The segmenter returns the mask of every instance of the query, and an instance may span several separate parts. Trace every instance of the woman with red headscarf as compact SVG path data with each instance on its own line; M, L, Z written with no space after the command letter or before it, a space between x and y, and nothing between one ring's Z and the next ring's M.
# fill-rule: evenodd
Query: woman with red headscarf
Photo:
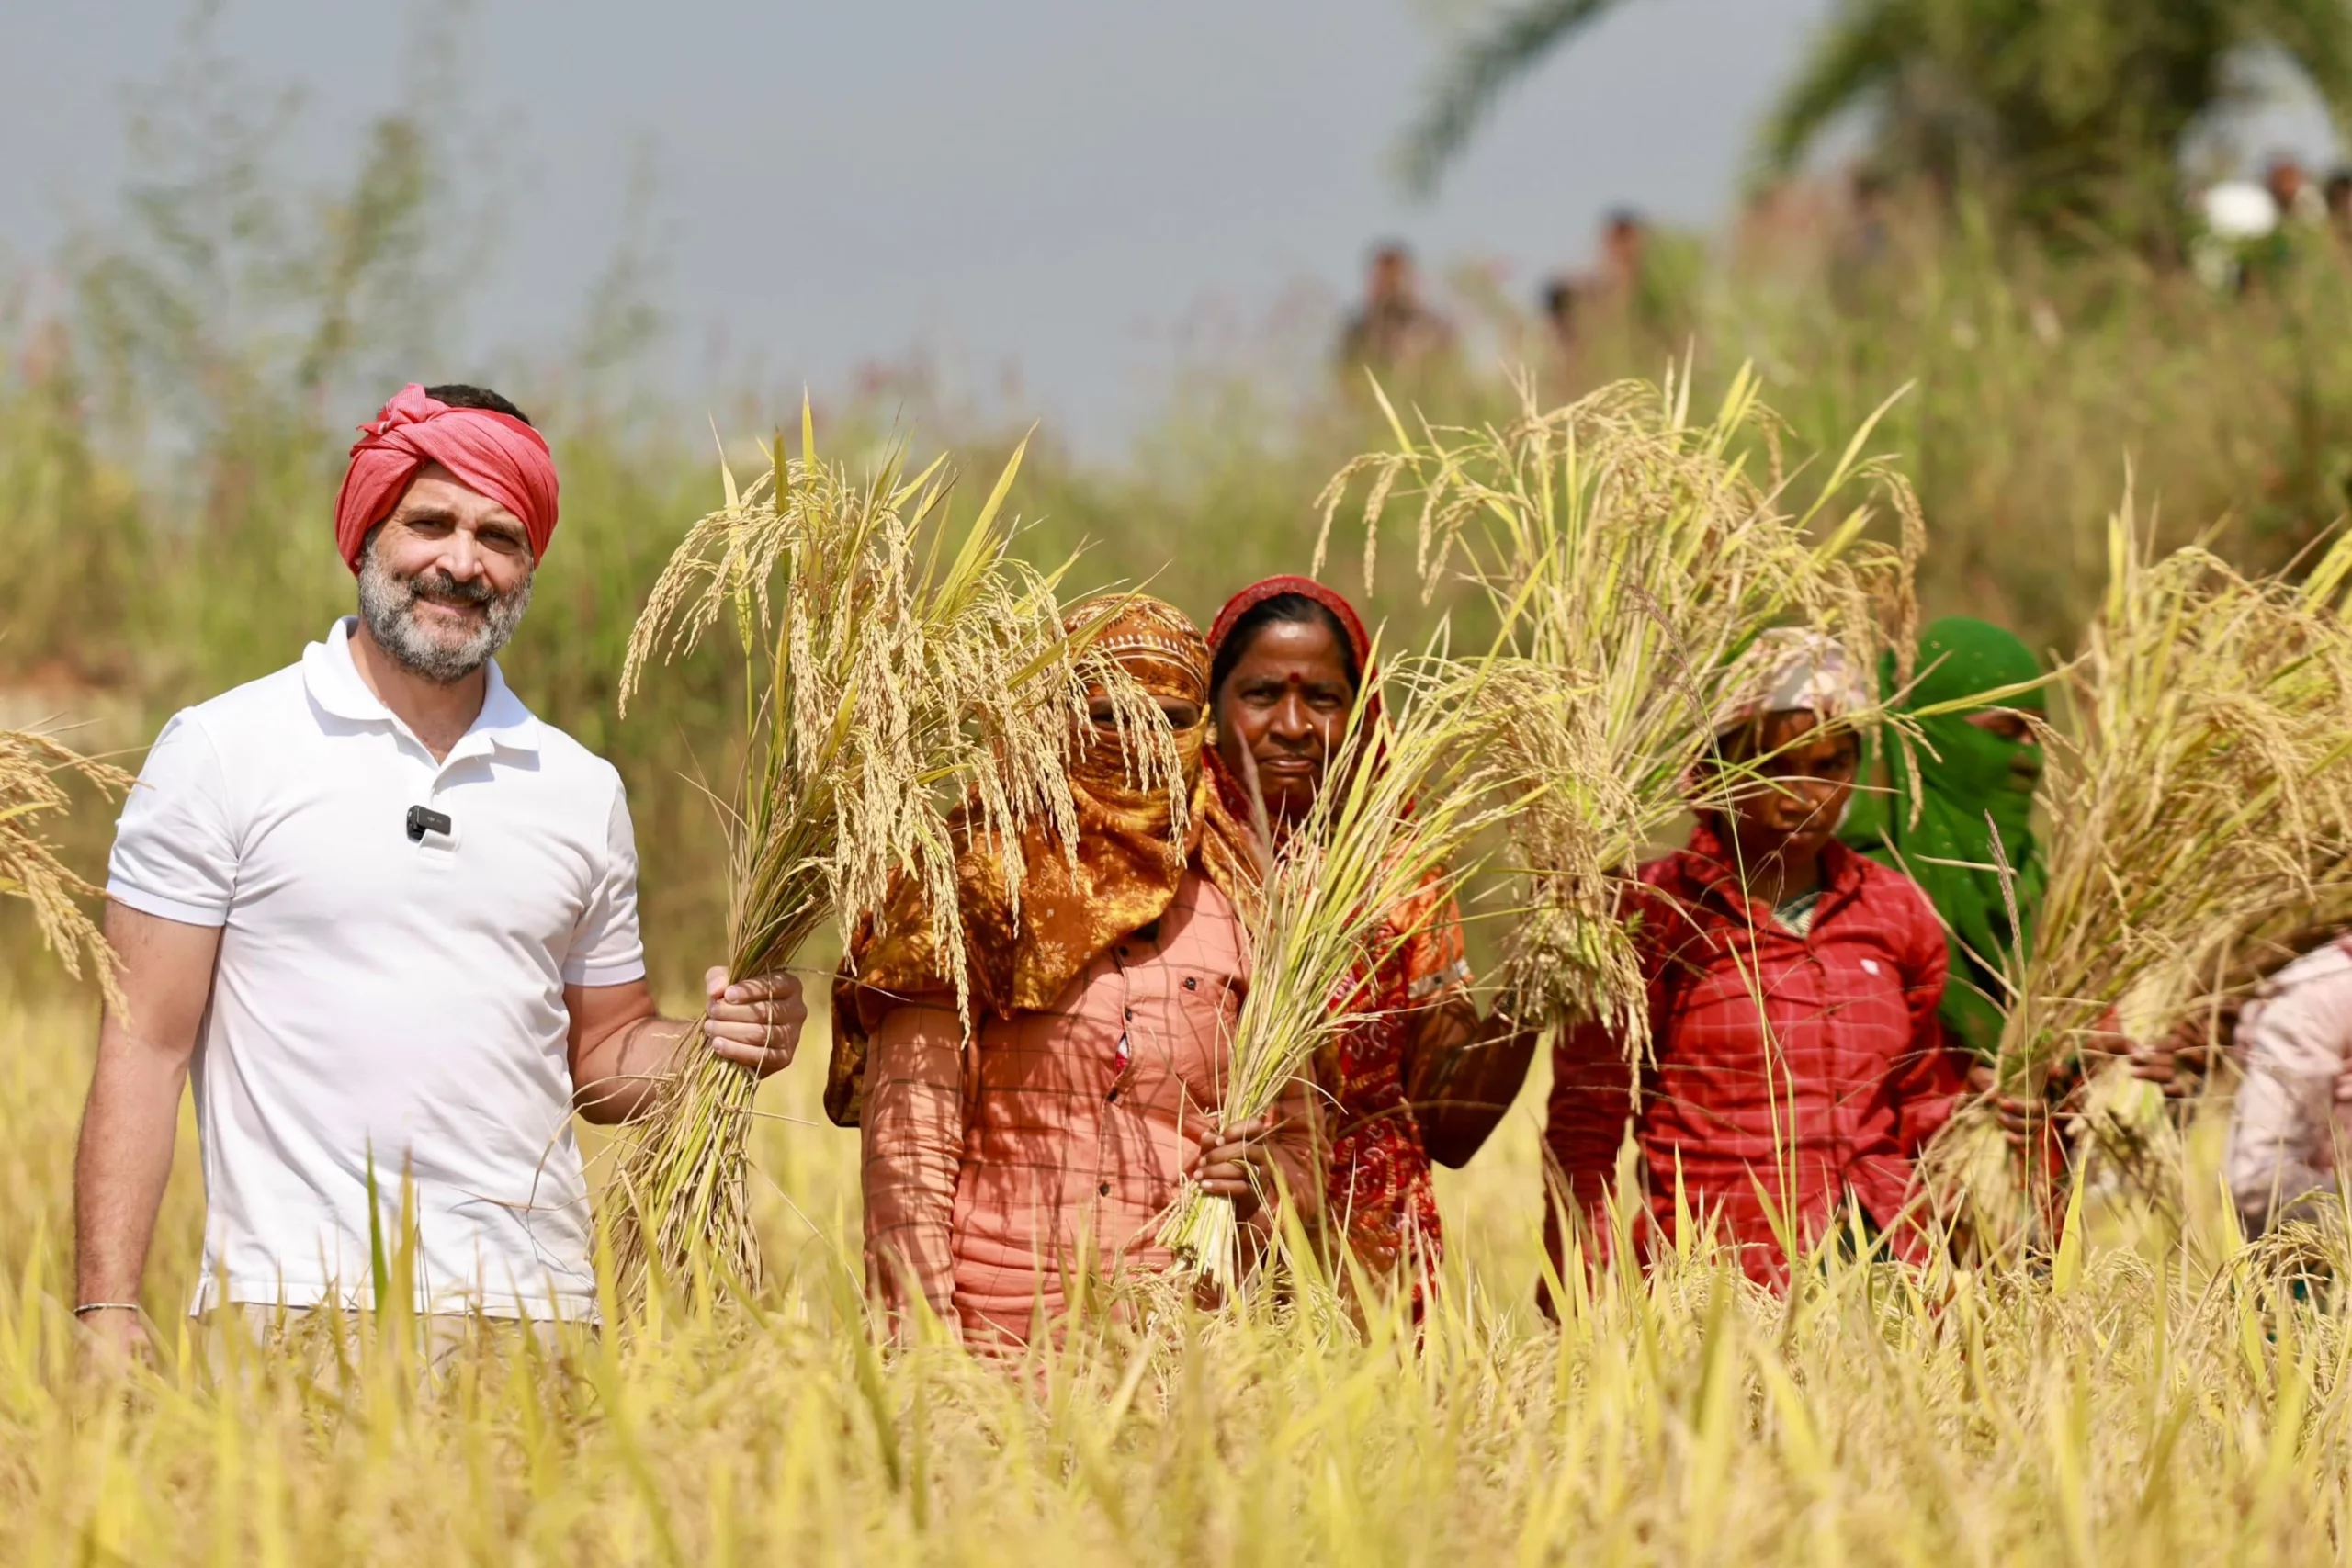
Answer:
M1408 1263L1419 1274L1435 1268L1442 1241L1430 1166L1464 1164L1491 1133L1524 1079L1534 1043L1496 1020L1482 1027L1470 994L1459 913L1440 873L1432 873L1418 896L1387 914L1381 964L1368 978L1367 1021L1351 1029L1316 1065L1320 1135L1328 1168L1323 1205L1331 1227L1370 1273L1387 1277ZM1355 708L1372 649L1361 618L1344 597L1311 579L1276 576L1248 588L1227 603L1211 630L1210 697L1217 744L1208 771L1232 815L1263 824L1274 852L1312 807Z

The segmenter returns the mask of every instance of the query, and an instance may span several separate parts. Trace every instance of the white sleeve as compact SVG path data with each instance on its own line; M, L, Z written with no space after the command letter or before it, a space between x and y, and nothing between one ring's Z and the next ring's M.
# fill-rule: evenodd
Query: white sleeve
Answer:
M2352 1040L2352 966L2332 958L2318 974L2283 972L2275 979L2290 983L2249 1010L2238 1034L2245 1056L2246 1077L2239 1087L2226 1159L2229 1180L2243 1217L2257 1231L2304 1195L2331 1187L2334 1093Z
M226 924L237 887L238 836L230 805L225 773L211 739L192 711L183 710L169 721L154 742L121 813L108 866L107 897L130 908L181 923L218 928Z
M580 921L561 975L566 984L591 987L619 985L640 979L647 974L638 913L638 864L633 830L623 787L616 773L614 777L605 866Z

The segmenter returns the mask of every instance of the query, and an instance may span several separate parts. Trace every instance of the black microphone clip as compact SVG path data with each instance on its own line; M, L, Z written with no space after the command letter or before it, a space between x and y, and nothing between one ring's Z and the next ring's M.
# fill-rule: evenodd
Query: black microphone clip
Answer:
M406 833L411 843L420 843L426 832L433 831L448 837L453 831L452 819L447 814L421 806L412 806L406 813Z

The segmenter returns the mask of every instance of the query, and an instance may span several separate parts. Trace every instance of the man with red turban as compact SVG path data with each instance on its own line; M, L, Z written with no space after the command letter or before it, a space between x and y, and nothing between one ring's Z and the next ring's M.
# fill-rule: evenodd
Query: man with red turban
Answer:
M707 1012L693 1022L661 1019L650 996L638 926L635 842L619 776L610 765L531 715L505 684L493 656L516 631L558 523L558 479L547 443L514 404L479 387L409 385L361 430L335 508L336 546L357 580L357 609L288 668L177 714L158 736L123 813L109 867L107 933L121 958L122 1004L105 1016L76 1163L78 1316L110 1344L141 1342L141 1280L172 1156L181 1085L193 1077L208 1201L202 1273L191 1311L260 1313L369 1303L386 1235L412 1247L419 1312L541 1320L594 1315L593 1226L571 1118L619 1122L642 1110L691 1039L762 1076L790 1061L806 1013L797 979L708 972Z

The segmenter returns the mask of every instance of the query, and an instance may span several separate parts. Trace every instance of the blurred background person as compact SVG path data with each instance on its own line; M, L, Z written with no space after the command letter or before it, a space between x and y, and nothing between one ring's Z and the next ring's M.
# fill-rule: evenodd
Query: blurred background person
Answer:
M1367 266L1364 301L1346 322L1337 357L1343 370L1362 366L1382 374L1416 371L1452 356L1457 338L1452 323L1420 300L1417 267L1410 250L1400 242L1387 241L1374 247Z
M1848 185L1848 199L1841 221L1836 221L1829 256L1829 283L1834 298L1842 310L1858 312L1882 301L1881 280L1886 276L1893 248L1888 183L1883 175L1865 165L1853 170Z
M2329 228L2339 244L2352 244L2352 169L2340 168L2330 175L2324 187L2323 199Z
M1638 209L1620 207L1604 220L1596 270L1589 293L1596 314L1606 317L1635 340L1635 346L1645 351L1661 348L1679 354L1684 349L1695 321L1694 305L1704 262L1703 248L1691 236L1659 230Z
M2282 227L2312 227L2323 222L2327 215L2324 195L2312 185L2300 159L2283 154L2275 156L2268 164L2262 183L2277 206Z
M1625 207L1612 211L1604 220L1599 266L1599 282L1601 291L1620 299L1629 299L1640 286L1649 239L1649 226L1640 213Z
M1554 355L1565 362L1573 359L1577 344L1577 309L1580 292L1577 285L1569 277L1558 275L1546 282L1539 298L1543 340Z

